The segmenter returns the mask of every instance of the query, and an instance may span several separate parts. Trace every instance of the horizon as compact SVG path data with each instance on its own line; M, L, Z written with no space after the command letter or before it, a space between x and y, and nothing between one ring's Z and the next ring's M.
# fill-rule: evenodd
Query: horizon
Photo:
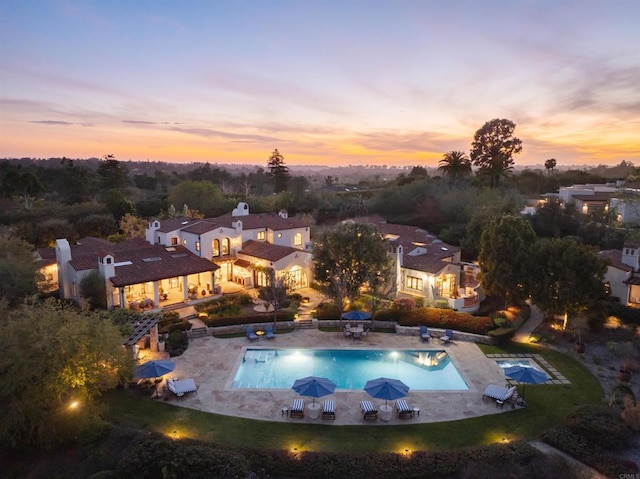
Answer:
M9 0L0 3L0 158L92 158L112 154L121 161L265 165L272 151L279 148L288 166L322 167L379 165L435 168L448 150L469 151L475 132L493 118L506 118L516 123L515 135L523 141L523 153L514 157L516 168L535 167L554 157L560 169L571 165L598 166L640 161L640 31L630 19L640 17L640 1L620 0L607 2L559 1L391 1L303 2L279 0L240 3L231 1L175 3L140 0L136 2L55 0L28 2Z

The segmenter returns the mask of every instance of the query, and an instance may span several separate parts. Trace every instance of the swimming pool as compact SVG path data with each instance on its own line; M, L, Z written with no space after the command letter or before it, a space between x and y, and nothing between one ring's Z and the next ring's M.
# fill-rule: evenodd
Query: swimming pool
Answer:
M337 389L354 390L363 390L366 381L380 377L387 377L401 380L413 390L468 390L468 386L445 351L421 350L360 350L312 349L256 349L248 348L245 353L233 379L231 388L286 389L290 389L295 380L309 376L327 377L337 384Z
M514 366L530 367L538 370L543 371L543 369L538 366L533 360L527 359L504 359L502 360L496 360L496 363L503 369L505 369Z

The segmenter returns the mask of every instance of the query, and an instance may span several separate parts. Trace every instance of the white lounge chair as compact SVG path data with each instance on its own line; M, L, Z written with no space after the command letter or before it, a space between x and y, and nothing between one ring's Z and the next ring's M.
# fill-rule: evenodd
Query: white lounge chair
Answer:
M322 418L323 419L335 420L336 416L335 415L335 401L333 400L326 400L328 401L324 401L323 407Z
M413 408L408 404L406 400L402 399L398 399L396 402L396 407L398 414L398 418L402 419L413 418Z
M364 419L367 420L376 420L378 416L378 412L377 410L371 401L366 400L361 402L360 404Z
M168 379L167 382L167 388L178 397L184 397L185 393L195 392L197 395L197 387L193 379L189 378L189 379L180 380Z
M305 403L303 399L294 399L291 405L289 415L290 418L304 418L304 413Z
M519 397L516 386L506 388L491 384L488 385L483 394L483 399L487 398L492 399L496 401L496 407L503 407L505 402L512 402L512 409L515 408L515 405Z

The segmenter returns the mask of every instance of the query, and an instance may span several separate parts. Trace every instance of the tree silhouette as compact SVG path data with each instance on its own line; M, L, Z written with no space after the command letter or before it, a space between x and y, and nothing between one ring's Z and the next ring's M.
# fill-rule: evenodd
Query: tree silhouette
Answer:
M516 125L512 121L505 119L495 119L486 123L475 133L470 155L472 164L479 167L478 174L488 176L492 187L497 186L501 177L509 175L512 171L514 162L513 156L522 151L522 141L513 136Z
M443 155L443 159L439 161L438 171L441 171L453 181L454 181L463 176L469 175L472 171L471 161L464 152L454 150L448 152Z
M547 171L550 176L556 166L557 162L556 163L556 159L552 158L545 161L544 165L547 170Z
M274 192L279 193L286 190L291 177L288 168L285 164L283 155L279 153L278 149L275 149L269 158L267 167L269 171L268 174L272 179L274 183Z

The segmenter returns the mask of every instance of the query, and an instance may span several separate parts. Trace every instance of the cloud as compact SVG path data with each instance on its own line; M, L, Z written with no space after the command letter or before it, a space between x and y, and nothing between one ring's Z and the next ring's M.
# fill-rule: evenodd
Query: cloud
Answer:
M122 120L122 123L132 124L143 125L167 125L172 123L170 122L155 122L151 121L133 120Z
M278 138L255 134L239 133L234 133L207 128L182 128L174 127L169 130L177 132L201 137L209 139L222 139L229 140L233 142L254 143L270 143L277 142L282 140Z
M29 123L33 123L51 125L61 125L65 126L69 125L73 125L76 123L66 122L68 121L47 120L31 120L33 121L29 121Z

